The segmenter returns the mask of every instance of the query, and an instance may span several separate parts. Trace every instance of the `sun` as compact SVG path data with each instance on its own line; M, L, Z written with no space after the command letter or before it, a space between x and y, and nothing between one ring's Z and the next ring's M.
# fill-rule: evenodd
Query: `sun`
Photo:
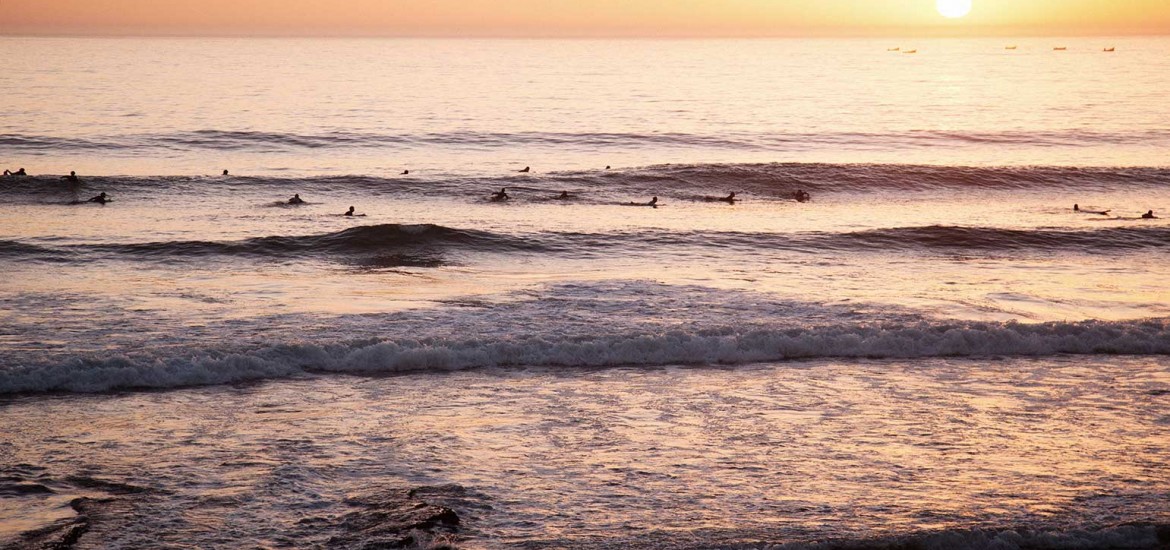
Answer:
M967 15L972 10L972 0L937 0L937 9L940 14L948 18L959 18Z

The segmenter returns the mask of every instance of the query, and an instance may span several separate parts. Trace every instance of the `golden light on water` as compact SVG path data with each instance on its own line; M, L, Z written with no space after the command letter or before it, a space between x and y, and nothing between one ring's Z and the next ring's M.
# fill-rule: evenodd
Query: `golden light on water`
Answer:
M969 36L1170 34L1170 4L1165 0L981 0L973 11L974 0L936 0L936 12L929 11L929 0L888 0L863 2L856 0L600 0L585 2L570 0L352 0L325 3L318 0L171 0L163 3L140 0L3 0L0 4L1 35L21 34L42 35L151 35L477 37L681 37L898 36L934 33Z
M937 0L937 8L939 13L945 17L950 18L960 18L969 14L973 6L972 0Z

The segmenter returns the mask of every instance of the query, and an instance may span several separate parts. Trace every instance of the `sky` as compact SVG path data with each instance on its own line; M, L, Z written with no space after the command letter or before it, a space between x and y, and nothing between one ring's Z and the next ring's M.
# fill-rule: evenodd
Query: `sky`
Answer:
M0 0L0 34L163 35L568 37L908 36L1170 34L1170 0L975 0L970 16L947 20L936 11L935 0Z

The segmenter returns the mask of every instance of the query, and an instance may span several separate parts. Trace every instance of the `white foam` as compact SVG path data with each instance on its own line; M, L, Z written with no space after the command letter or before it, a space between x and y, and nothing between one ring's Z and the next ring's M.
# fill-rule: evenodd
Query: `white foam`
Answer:
M403 340L374 343L277 345L247 353L224 354L212 351L182 356L76 358L53 364L17 365L0 370L0 393L57 391L96 392L120 388L161 388L218 384L293 376L310 372L389 373L517 366L578 367L740 364L814 358L905 358L1014 356L1047 356L1061 354L1103 354L1170 355L1170 324L1163 320L1130 322L1100 322L1025 324L974 323L891 327L847 326L696 334L678 331L589 338L539 337L486 340Z

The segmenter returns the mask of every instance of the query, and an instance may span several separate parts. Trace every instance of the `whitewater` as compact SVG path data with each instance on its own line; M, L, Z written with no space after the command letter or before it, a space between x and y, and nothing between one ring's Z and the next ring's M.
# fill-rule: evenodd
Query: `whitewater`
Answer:
M1170 41L1121 37L1111 57L1086 38L1058 58L1041 38L1008 52L995 40L935 40L906 57L875 41L469 41L0 38L0 54L30 80L0 82L0 166L31 175L0 178L0 547L611 548L1161 548L1170 543L1170 261L1170 170L1162 154L1170 141ZM113 77L128 66L148 67L132 81ZM104 191L112 203L85 202Z

